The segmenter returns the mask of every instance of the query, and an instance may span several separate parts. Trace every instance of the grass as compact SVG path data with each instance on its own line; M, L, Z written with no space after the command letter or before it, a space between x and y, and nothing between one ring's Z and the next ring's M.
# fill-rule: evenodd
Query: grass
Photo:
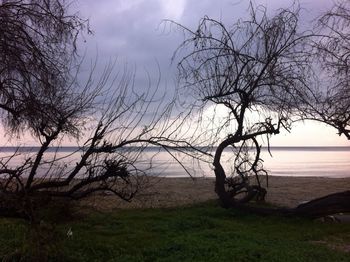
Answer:
M199 205L188 207L165 209L131 210L120 210L107 213L93 213L83 219L75 220L58 224L54 226L43 226L49 232L55 232L55 243L46 243L50 261L190 261L350 261L350 254L327 247L350 242L350 224L329 224L294 218L286 218L270 216L263 217L220 208L213 201ZM14 220L0 219L0 256L5 257L12 253L22 253L22 257L29 259L29 255L23 257L24 252L30 253L31 249L39 248L30 242L33 238L28 239L28 231L24 222ZM74 236L68 238L66 233L71 228ZM41 240L40 246L42 250L43 244Z

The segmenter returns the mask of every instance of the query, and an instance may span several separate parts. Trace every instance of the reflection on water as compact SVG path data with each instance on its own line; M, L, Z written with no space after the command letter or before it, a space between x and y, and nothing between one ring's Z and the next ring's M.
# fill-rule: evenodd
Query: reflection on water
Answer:
M285 176L316 176L340 178L341 177L350 177L350 147L316 147L281 147L277 148L271 148L272 158L266 149L262 149L261 157L264 161L264 166L268 171L270 175ZM152 168L147 172L153 175L168 176L188 176L185 170L166 152L159 152L159 149L153 148L145 151L137 165L140 169L145 169ZM208 163L199 163L187 157L178 158L190 174L196 176L214 176L212 168ZM69 156L59 162L62 166L69 169L74 167L81 153L77 152L73 153L75 148L65 148L57 153L56 157ZM30 150L35 151L35 149L25 149L19 157L11 159L10 165L15 166L22 162L25 157L30 157ZM10 155L14 152L14 148L0 148L0 157L5 157ZM54 157L54 150L46 153L47 159ZM226 152L224 158L229 160L230 152ZM41 172L46 172L48 165L42 168ZM230 163L226 163L226 168L229 164Z
M277 175L284 176L282 175L297 176L312 176L333 177L337 178L344 177L350 177L350 152L349 148L334 148L334 150L326 149L319 149L305 148L307 149L289 150L278 150L272 151L272 157L265 151L262 156L264 160L265 166L270 172L271 175Z
M264 166L270 175L281 176L314 176L340 178L343 177L350 177L350 148L284 148L271 148L272 157L265 148L262 150L261 157L264 161ZM157 161L158 169L164 168L163 172L157 172L162 175L171 176L185 176L186 174L182 168L168 155L161 153L160 157ZM214 176L212 168L209 164L201 163L200 166L196 165L192 167L193 163L188 160L184 159L185 166L189 166L191 172L198 176ZM225 169L228 174L230 171L230 163L225 163ZM223 156L224 160L228 160L231 152L226 152Z

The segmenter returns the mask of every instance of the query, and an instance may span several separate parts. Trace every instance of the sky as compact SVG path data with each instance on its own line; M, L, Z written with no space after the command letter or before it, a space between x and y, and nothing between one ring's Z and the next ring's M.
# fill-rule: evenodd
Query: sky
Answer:
M147 87L147 77L161 78L160 88L166 92L172 90L176 84L176 65L170 61L174 52L184 39L182 34L175 28L165 25L163 21L169 19L194 29L204 15L220 20L229 25L238 19L246 17L249 0L120 0L75 0L69 7L73 10L79 12L80 16L88 19L94 35L86 35L79 43L78 47L84 55L84 60L87 67L94 61L98 60L97 71L102 69L107 62L117 60L117 66L127 65L136 70L136 87L141 90ZM297 124L291 134L283 133L271 140L273 145L282 146L294 145L325 146L350 146L349 142L343 137L336 136L336 130L321 124L308 123L307 125ZM301 7L305 9L302 19L302 23L308 24L310 19L318 15L333 2L329 0L300 0ZM267 6L268 12L291 5L292 1L286 0L269 0L261 1L255 0L254 4Z
M103 0L99 1L91 0L77 0L72 7L79 11L81 16L89 19L90 26L94 33L92 36L86 36L85 41L81 45L86 54L86 61L97 58L100 65L117 58L119 63L126 63L136 68L136 84L140 89L145 88L145 81L147 73L157 76L160 68L161 88L171 90L176 82L176 65L170 62L172 55L183 39L183 35L176 29L165 25L163 21L169 19L191 28L195 28L201 18L205 15L220 20L229 25L238 19L246 17L249 0L120 0ZM271 141L273 145L282 146L304 145L313 146L350 146L349 142L343 137L338 136L335 129L319 123L308 122L296 124L291 133L283 132L277 136L273 137ZM300 4L303 9L301 24L307 25L314 17L319 15L331 5L332 1L326 0L301 0ZM292 1L284 0L269 0L261 1L255 0L254 4L261 4L267 7L268 12L273 12L277 9L291 5Z
M117 57L121 60L136 65L140 70L144 67L156 66L155 61L160 64L166 76L173 76L173 71L169 70L171 66L170 60L173 53L183 39L182 33L162 23L167 18L190 28L195 28L201 18L205 15L220 20L229 25L238 19L247 16L249 0L130 0L75 0L71 7L79 12L81 16L88 19L94 34L85 38L86 42L81 44L80 48L87 51L88 57L94 58L98 50L98 60L103 61ZM304 16L305 23L330 5L331 0L303 0L300 5L305 9ZM254 3L267 6L267 11L273 12L280 7L288 7L292 1L288 0L271 0L259 1Z

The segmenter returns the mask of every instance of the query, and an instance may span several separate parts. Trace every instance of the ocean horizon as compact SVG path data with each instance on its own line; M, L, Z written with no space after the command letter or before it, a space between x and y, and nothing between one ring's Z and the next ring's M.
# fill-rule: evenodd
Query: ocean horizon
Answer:
M339 178L350 177L350 146L270 146L270 153L267 147L262 147L261 156L265 168L270 176L298 176ZM159 147L149 147L144 150L142 155L136 164L138 168L148 170L147 174L156 176L173 177L189 177L188 173L195 177L214 177L213 167L208 163L202 163L195 161L191 158L178 155L180 161L182 166L168 153ZM68 168L73 167L79 158L83 148L67 146L61 147L52 147L44 155L49 159L55 155L60 158L68 154L68 157L64 158ZM23 162L24 157L39 151L39 147L33 146L18 147L8 146L6 147L0 147L0 157L5 158L16 152L20 155L15 158L10 160L9 166L15 166ZM223 164L228 175L232 171L232 156L229 149L226 149L223 158ZM212 154L215 152L215 148L202 147L202 149L209 149ZM138 147L127 147L128 151L136 151ZM182 167L185 166L186 170Z
M350 151L350 146L269 146L271 147L262 146L261 149L264 150L294 150L299 151L297 150L318 151ZM12 152L17 150L20 152L33 152L41 148L38 146L0 146L0 152ZM51 147L46 151L55 151L70 152L80 150L84 150L84 147L72 146L58 146L56 147ZM153 151L157 151L163 147L156 146L150 146L144 149L146 150ZM214 147L205 146L195 147L201 149L210 149L214 150L218 147L214 146ZM136 150L140 147L134 146L122 147ZM177 147L180 148L187 148L185 147ZM189 151L192 149L188 147Z

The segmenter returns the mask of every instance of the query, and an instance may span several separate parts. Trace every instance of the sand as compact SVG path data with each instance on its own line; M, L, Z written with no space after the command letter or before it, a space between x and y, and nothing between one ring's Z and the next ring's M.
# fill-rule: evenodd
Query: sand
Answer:
M194 179L188 178L151 178L147 187L142 190L130 203L123 201L112 195L96 195L85 200L81 204L88 205L100 210L119 208L148 208L167 207L182 206L202 202L213 199L218 199L214 191L215 178L198 178ZM303 202L332 193L348 190L350 190L350 178L332 178L310 177L286 177L270 176L267 191L266 201L277 206L294 207Z

